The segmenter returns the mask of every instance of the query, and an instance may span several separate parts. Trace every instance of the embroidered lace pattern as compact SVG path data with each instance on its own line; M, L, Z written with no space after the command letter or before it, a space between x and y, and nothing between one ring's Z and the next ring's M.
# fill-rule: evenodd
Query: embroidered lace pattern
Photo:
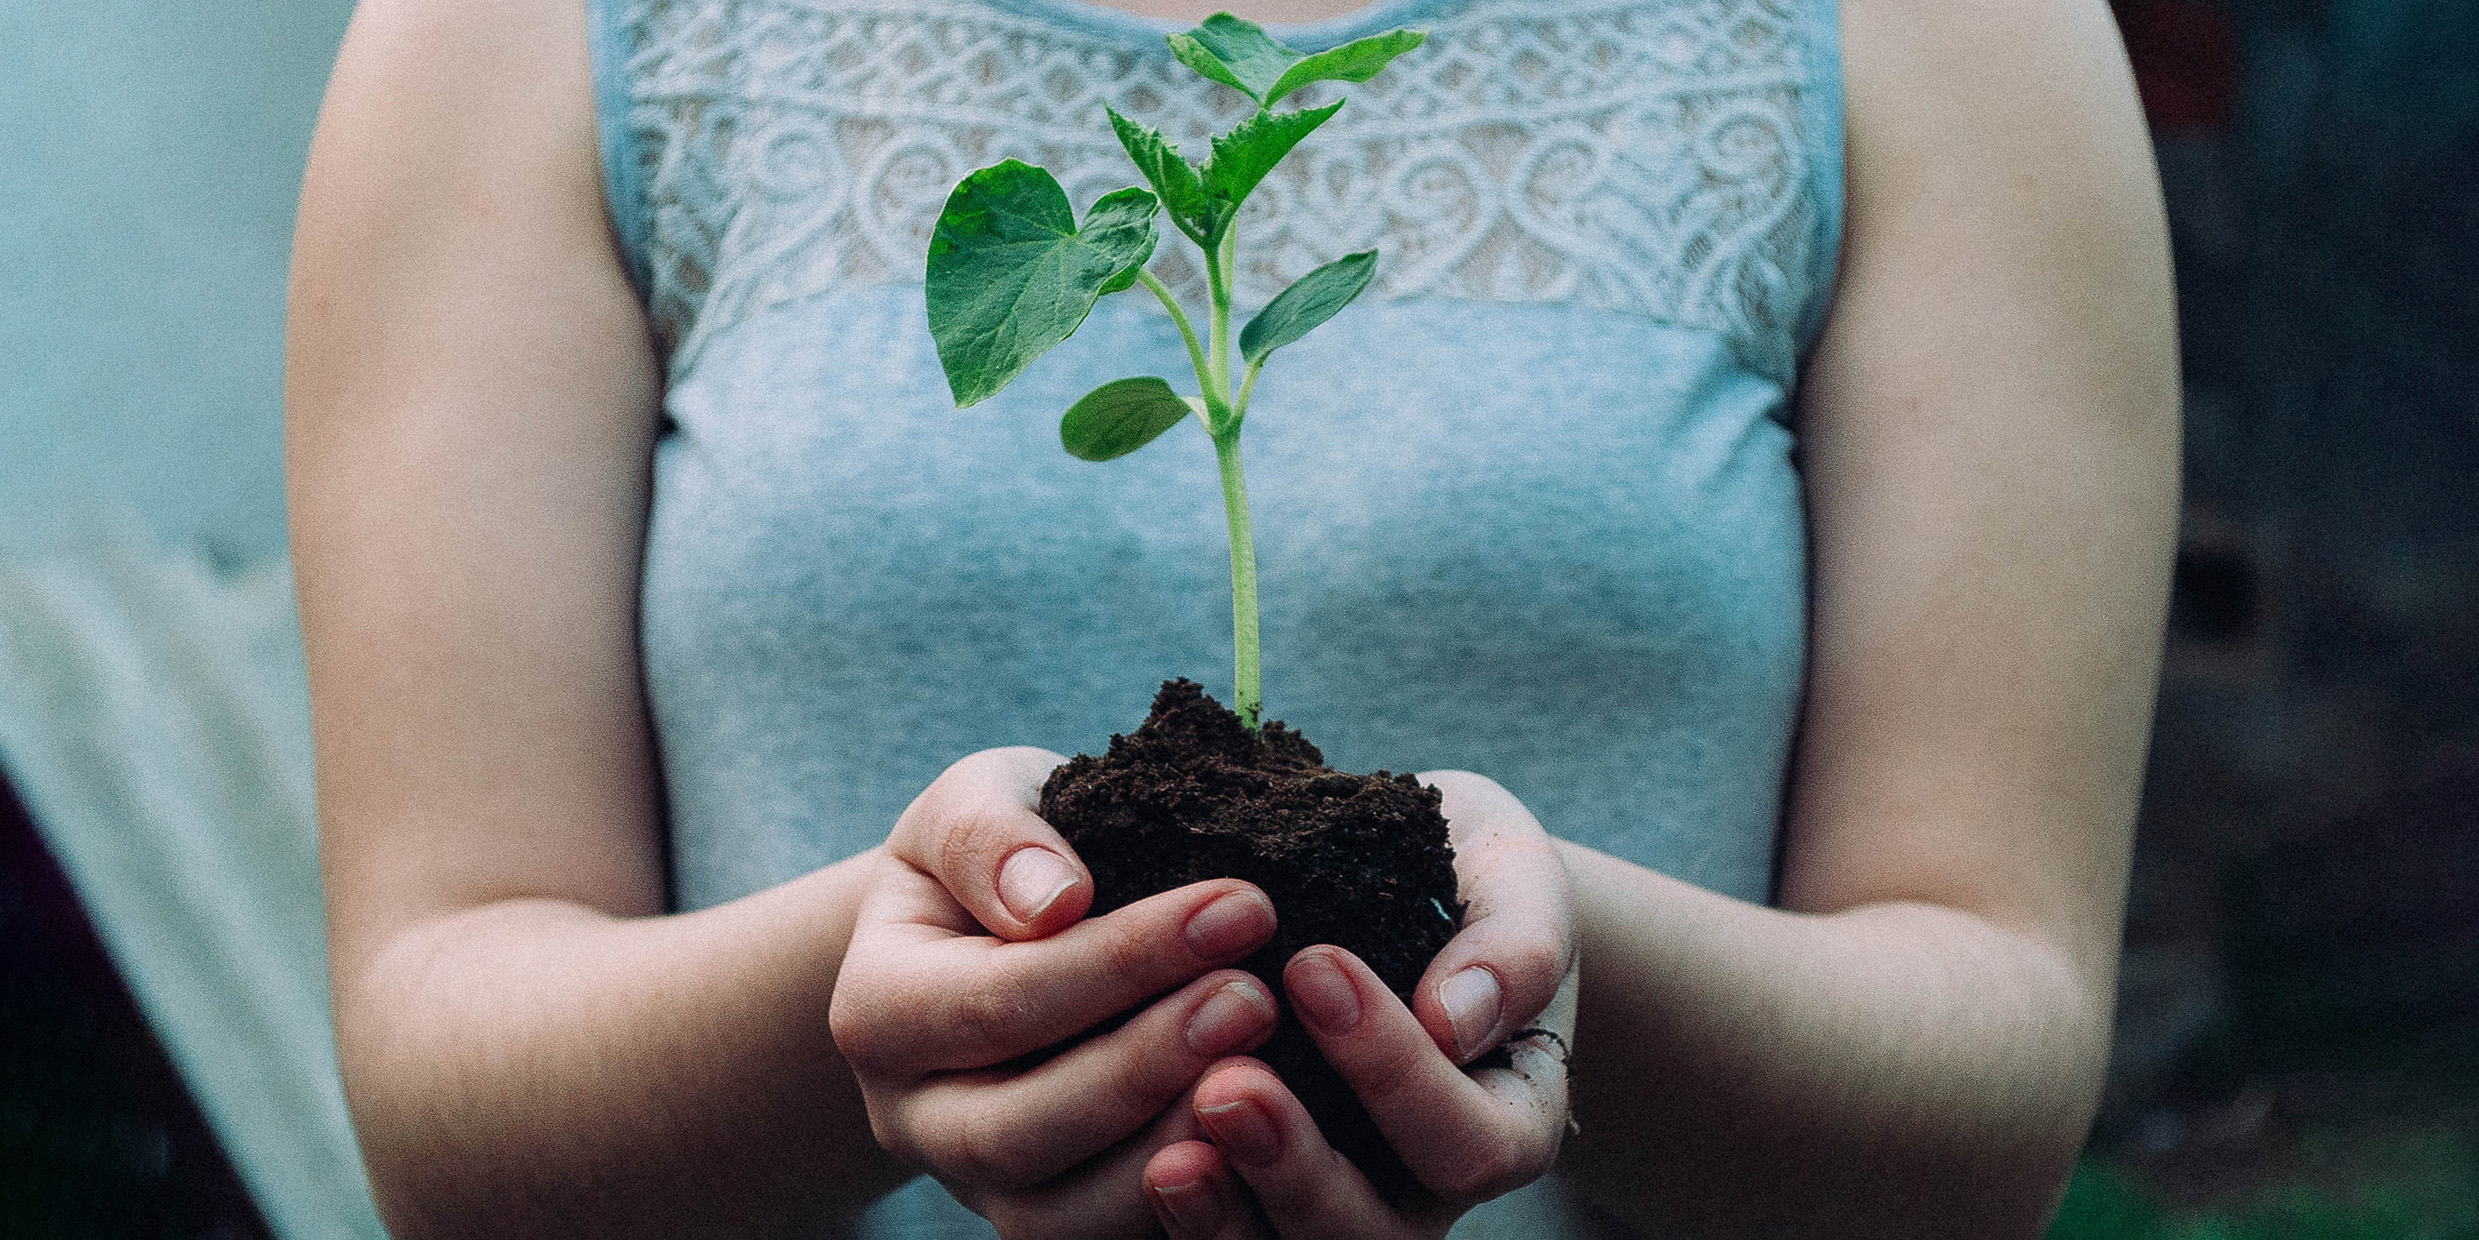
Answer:
M1253 307L1316 265L1353 249L1383 250L1375 295L1590 305L1723 333L1752 370L1787 379L1801 307L1815 290L1820 210L1799 97L1810 86L1797 0L1454 0L1420 21L1430 40L1366 85L1272 177L1243 213L1237 301ZM1052 169L1080 210L1105 191L1141 182L1105 125L1105 101L1202 155L1204 138L1243 117L1246 101L1175 64L1159 40L1075 28L970 0L639 0L625 17L630 136L646 198L653 319L678 368L692 365L704 339L757 311L842 286L918 282L930 227L949 190L964 173L1011 155ZM1165 224L1155 271L1199 305L1203 278L1192 248Z

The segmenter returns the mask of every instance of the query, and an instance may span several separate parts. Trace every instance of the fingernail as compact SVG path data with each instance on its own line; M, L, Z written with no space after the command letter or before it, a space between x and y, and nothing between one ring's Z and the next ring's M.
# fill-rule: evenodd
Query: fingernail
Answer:
M1215 961L1235 959L1259 946L1274 931L1274 912L1269 900L1253 890L1232 891L1208 903L1191 916L1184 931L1190 950L1200 958Z
M1459 1060L1467 1060L1486 1048L1485 1042L1495 1031L1501 1008L1501 990L1493 974L1481 967L1468 967L1453 974L1440 985L1439 998L1451 1025L1457 1046Z
M1208 1237L1220 1229L1222 1212L1218 1196L1208 1184L1200 1180L1177 1186L1158 1186L1152 1191L1171 1227L1182 1236Z
M1294 1006L1317 1032L1332 1035L1347 1034L1356 1027L1362 1017L1360 1000L1350 980L1330 955L1321 952L1302 956L1287 971L1286 984Z
M1036 846L1020 848L1007 858L1000 871L998 885L1000 898L1010 913L1022 922L1032 922L1077 881L1077 873L1069 863L1052 851Z
M1253 1101L1243 1099L1220 1106L1200 1108L1199 1114L1217 1146L1235 1161L1253 1166L1267 1166L1277 1161L1281 1153L1280 1139L1270 1115Z
M1185 1040L1197 1055L1210 1058L1229 1053L1272 1026L1278 1014L1269 996L1254 982L1233 981L1218 988L1195 1010L1186 1027Z

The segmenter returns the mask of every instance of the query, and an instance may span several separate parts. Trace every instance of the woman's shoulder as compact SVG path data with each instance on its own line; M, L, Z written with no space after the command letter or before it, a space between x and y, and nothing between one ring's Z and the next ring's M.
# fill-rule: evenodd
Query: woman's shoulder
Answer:
M2151 176L2150 155L2122 43L2106 0L1838 0L1851 158L1907 161L1891 170L1914 178L1988 161L2010 162L2031 179L2069 192L2091 171L2112 173L2107 184L2083 183L2084 192L2116 193Z
M319 123L322 134L343 132L322 151L331 164L381 159L401 176L454 177L477 173L516 189L599 192L586 14L577 0L365 0L357 7L339 54Z
M2144 356L2151 371L2168 303L2166 236L2150 140L2122 43L2105 0L1840 0L1847 147L1845 277L1831 314L1847 316L1856 279L1923 314L1958 309L1984 317L2023 311L2073 325L2079 339L2114 342Z

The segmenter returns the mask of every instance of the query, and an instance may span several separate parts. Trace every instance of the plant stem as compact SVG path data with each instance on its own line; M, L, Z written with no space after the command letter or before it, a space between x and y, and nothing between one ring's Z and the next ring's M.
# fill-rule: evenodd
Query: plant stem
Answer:
M1181 333L1209 405L1219 406L1220 396L1207 381L1208 369L1207 356L1199 342L1190 320L1170 290L1150 272L1140 267L1137 274L1138 280L1155 295L1168 312Z
M1214 386L1218 395L1228 400L1231 377L1229 358L1231 335L1229 328L1231 293L1235 255L1236 225L1232 223L1225 226L1209 265L1209 282L1212 317L1212 358Z
M1209 401L1225 404L1228 388L1222 364L1227 348L1228 315L1225 276L1220 263L1220 246L1205 248L1209 302L1207 359L1198 376Z
M1249 363L1232 405L1233 416L1244 418L1262 363L1261 360Z
M1226 224L1222 234L1205 249L1210 307L1208 364L1198 367L1208 402L1222 405L1221 416L1210 428L1217 456L1229 533L1234 641L1234 710L1250 733L1258 733L1262 720L1259 655L1259 616L1254 549L1239 442L1248 390L1253 387L1256 369L1253 365L1236 399L1230 394L1230 298L1235 251L1235 227Z
M1235 418L1213 436L1217 456L1229 530L1234 632L1234 709L1250 732L1259 731L1262 714L1259 668L1259 636L1255 557L1244 479L1239 452L1239 426Z

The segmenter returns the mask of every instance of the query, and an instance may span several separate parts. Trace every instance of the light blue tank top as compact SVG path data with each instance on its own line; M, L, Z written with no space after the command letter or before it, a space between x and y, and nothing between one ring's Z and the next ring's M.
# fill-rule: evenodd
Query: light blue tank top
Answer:
M1347 770L1469 768L1507 785L1555 833L1746 900L1766 899L1805 661L1805 542L1788 394L1827 304L1839 241L1842 121L1832 0L1383 0L1358 14L1276 33L1307 50L1405 24L1431 39L1367 85L1262 188L1240 221L1242 314L1315 265L1357 248L1383 251L1370 294L1266 367L1245 439L1261 574L1265 702ZM1172 675L1227 689L1231 646L1224 532L1211 445L1184 426L1129 459L1090 465L1057 447L1058 413L1098 382L1147 373L1188 385L1186 354L1168 317L1140 293L1104 299L1085 328L985 405L954 411L924 321L921 276L930 221L963 173L1011 155L1052 168L1078 206L1138 179L1103 122L1103 102L1197 149L1248 105L1172 62L1159 23L1072 0L593 0L589 5L608 196L619 238L666 357L668 427L658 446L641 604L644 672L667 785L675 902L690 909L739 898L875 845L913 795L953 760L999 744L1098 752ZM1554 1179L1474 1212L1457 1236L1606 1234ZM863 1237L990 1237L989 1227L920 1179L861 1220ZM1195 302L1200 279L1184 242L1166 242L1154 270Z

